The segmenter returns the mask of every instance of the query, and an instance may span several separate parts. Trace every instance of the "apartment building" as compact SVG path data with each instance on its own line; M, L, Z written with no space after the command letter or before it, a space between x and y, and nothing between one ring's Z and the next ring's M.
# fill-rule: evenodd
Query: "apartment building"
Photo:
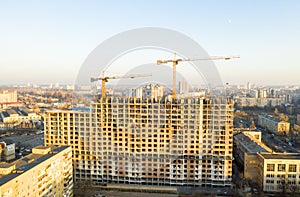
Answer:
M4 109L10 106L17 106L20 104L17 101L17 92L15 91L6 91L0 90L0 108L4 108Z
M132 89L132 96L138 98L143 99L148 98L152 98L157 100L158 99L163 97L164 93L164 87L162 85L158 84L148 84L143 87L139 87L135 89Z
M271 106L273 107L278 106L282 104L282 100L279 98L257 98L241 97L242 98L237 98L235 99L237 104L238 104L242 107L256 107L254 106L260 107Z
M17 92L15 91L1 91L0 89L0 103L4 103L17 102Z
M258 153L258 161L260 165L258 167L258 172L260 176L259 183L263 190L267 192L272 192L295 193L299 193L300 189L300 154L286 153Z
M47 111L45 115L45 145L71 145L73 150L74 181L87 180L92 180L94 184L115 183L176 186L177 185L204 186L230 186L232 174L233 112L233 100L202 98L184 98L171 101L150 99L144 100L137 98L121 97L123 98L110 97L91 104L90 112L82 111L69 111L65 110Z
M179 81L179 94L185 94L189 92L189 83L188 85L187 81Z
M272 132L277 133L284 134L284 133L288 134L290 130L290 123L285 121L281 121L276 119L271 116L262 114L258 116L258 125L267 129Z
M47 147L39 146L32 149L32 153L12 163L0 163L0 196L6 197L13 196L26 196L30 197L47 196L72 196L73 192L73 186L72 153L71 147L64 146L60 147Z

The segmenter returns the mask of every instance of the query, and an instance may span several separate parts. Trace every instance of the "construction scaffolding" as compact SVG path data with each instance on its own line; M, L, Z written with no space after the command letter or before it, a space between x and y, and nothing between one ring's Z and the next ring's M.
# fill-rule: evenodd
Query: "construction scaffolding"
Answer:
M185 98L173 100L163 99L159 100L151 99L142 100L138 98L124 97L120 98L114 97L107 97L91 104L90 111L47 111L45 118L45 145L71 145L73 149L74 181L90 180L97 185L109 183L177 186L180 185L191 186L226 187L231 185L232 167L233 107L233 100L223 99L199 98Z

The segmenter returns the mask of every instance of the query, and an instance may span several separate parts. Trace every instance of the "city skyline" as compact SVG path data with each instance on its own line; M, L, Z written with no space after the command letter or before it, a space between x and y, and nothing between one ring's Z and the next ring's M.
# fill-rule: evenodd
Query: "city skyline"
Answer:
M157 1L145 2L132 1L128 2L115 1L109 2L93 1L89 3L65 1L61 2L49 2L37 3L32 1L26 2L3 2L1 8L2 32L0 38L1 45L0 50L1 54L0 63L1 70L0 77L0 85L35 83L40 84L55 83L70 84L74 83L78 72L85 59L94 48L110 37L126 30L143 27L161 27L171 29L182 33L190 37L200 44L210 55L241 55L240 59L233 62L214 62L224 83L235 84L245 84L250 82L262 85L299 85L297 74L299 73L296 53L299 49L299 36L300 25L297 21L300 15L297 11L300 3L296 1L264 1L238 2L234 1L224 2L207 2L199 1L179 2L167 1L161 2ZM152 57L146 61L153 61L161 57ZM146 57L137 57L138 60ZM131 63L136 61L131 59Z

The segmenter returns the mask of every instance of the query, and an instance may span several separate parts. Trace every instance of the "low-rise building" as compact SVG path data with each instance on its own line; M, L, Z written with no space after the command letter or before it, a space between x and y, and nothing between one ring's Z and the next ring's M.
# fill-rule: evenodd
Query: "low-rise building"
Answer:
M73 192L73 185L72 152L71 147L66 146L56 147L49 147L39 146L32 149L32 153L12 163L0 163L0 196L65 196L72 196Z
M259 178L257 171L258 162L257 155L258 152L272 152L272 150L263 143L261 141L260 132L249 131L247 132L241 132L234 135L234 156L240 166L242 166L244 170L244 178L250 179L253 181L257 182Z
M259 163L258 168L259 180L259 184L265 192L271 192L294 193L300 193L300 154L286 153L266 153L260 152L262 153L258 153L258 161Z
M300 125L300 114L297 114L296 124L299 125Z
M15 159L15 145L14 143L10 144L7 145L3 140L1 143L0 141L0 147L1 161L8 161L14 159Z
M290 123L285 121L278 120L269 115L265 115L263 114L258 116L258 125L267 129L272 132L282 134L288 134L290 130Z
M8 109L4 111L0 112L0 115L3 123L20 123L24 121L28 121L37 122L41 120L41 116L37 114L30 109L25 107L20 107L22 108L14 108Z

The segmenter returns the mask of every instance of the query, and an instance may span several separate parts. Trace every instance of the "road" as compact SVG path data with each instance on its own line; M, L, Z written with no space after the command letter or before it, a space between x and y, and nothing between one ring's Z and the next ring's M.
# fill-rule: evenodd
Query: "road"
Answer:
M8 144L15 143L16 146L16 150L20 150L23 154L24 156L26 153L30 153L32 148L40 145L44 145L44 134L34 134L30 135L14 135L10 136L0 137L0 142L3 141L7 143ZM26 150L28 151L25 151Z
M270 148L276 152L282 153L286 152L287 153L299 153L300 151L300 147L298 148L292 147L286 142L285 141L285 137L283 136L278 136L267 132L264 128L256 127L256 130L260 131L262 134L262 141ZM245 120L243 120L239 118L235 118L234 123L235 123L235 127L238 126L240 125L238 124L242 124L244 128L249 128L250 124L250 123Z
M284 141L283 137L274 135L275 134L270 134L265 131L261 130L262 132L262 141L269 147L276 152L282 152L293 153L297 153L300 151L292 147L287 143Z

